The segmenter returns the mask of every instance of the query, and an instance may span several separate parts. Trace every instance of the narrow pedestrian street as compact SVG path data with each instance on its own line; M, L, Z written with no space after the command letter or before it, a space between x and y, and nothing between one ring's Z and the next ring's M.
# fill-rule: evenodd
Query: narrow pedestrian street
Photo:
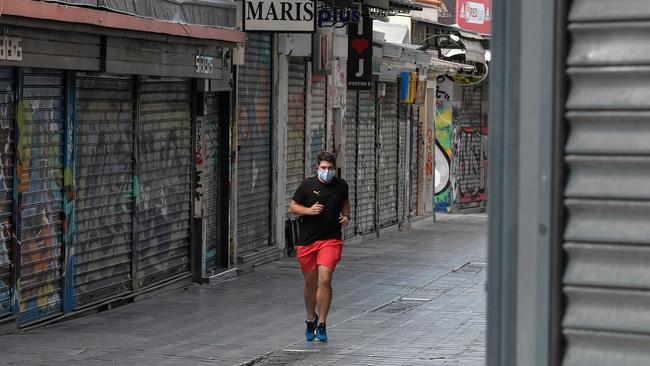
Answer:
M346 243L342 260L333 278L334 298L328 324L329 343L309 343L304 340L304 309L302 297L302 280L295 257L256 267L255 271L208 285L192 285L107 311L34 329L25 333L0 336L0 365L13 365L269 365L483 365L485 350L485 295L487 215L473 215L439 215L435 224L430 216L415 222L409 230L398 231L395 227L383 230L379 239L372 235Z

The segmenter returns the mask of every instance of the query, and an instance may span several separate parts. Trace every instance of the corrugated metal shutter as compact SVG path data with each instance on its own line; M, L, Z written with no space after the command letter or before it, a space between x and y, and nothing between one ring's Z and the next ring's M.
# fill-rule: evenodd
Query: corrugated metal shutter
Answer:
M77 307L131 291L132 287L133 211L133 183L134 163L133 140L134 116L134 77L126 76L92 75L79 74L76 78L76 107L75 111L77 156L76 161L77 187L74 243L75 247L74 297L73 304Z
M317 154L321 151L325 150L326 146L326 127L327 105L327 90L326 77L319 77L315 76L312 82L311 95L311 106L310 135L309 139L311 158L310 171L316 171L317 159Z
M305 116L306 107L305 102L307 65L305 58L291 58L289 64L288 118L287 135L286 172L287 186L286 191L287 209L294 193L304 178L305 172Z
M20 286L20 322L29 322L61 311L63 265L63 174L65 103L65 75L63 71L34 69L25 69L24 74L22 97L24 109L18 117L18 160L19 184L21 196L19 206L21 225L18 235L21 243Z
M350 222L345 231L346 238L356 235L356 222L357 224L356 203L357 170L358 166L357 161L358 148L357 150L358 116L358 92L353 90L347 90L347 100L345 120L345 168L343 177L348 184L349 191L350 213L349 218Z
M358 232L362 234L374 231L375 230L376 176L375 178L376 168L376 104L375 85L371 91L359 91L359 102L358 107L359 111L358 146L359 151L357 165L358 165L357 196L357 224Z
M220 180L219 174L220 170L220 149L219 112L218 107L219 105L218 94L214 93L209 93L206 98L206 102L208 110L205 126L205 146L206 152L204 164L205 189L203 199L204 205L205 225L204 229L206 233L206 252L205 256L206 264L206 271L210 271L217 267L217 253L219 237L219 196L220 188L219 184Z
M191 142L192 121L191 106L191 93L192 87L190 79L152 78L143 78L139 84L140 118L138 126L138 168L140 197L137 207L138 247L138 282L140 287L146 287L174 276L179 273L189 271L190 215L190 176L193 153Z
M3 148L0 152L0 190L2 190L0 198L0 223L1 227L0 234L0 317L11 313L11 301L14 284L12 279L13 245L12 237L14 228L13 211L13 193L14 159L15 146L14 141L15 119L15 88L16 84L15 73L15 68L0 68L0 140L3 144Z
M562 198L567 216L564 233L565 271L562 276L566 307L562 322L566 348L562 365L647 365L649 361L650 327L650 224L650 89L650 51L648 39L648 24L639 20L650 20L650 8L642 1L621 1L598 7L587 1L573 1L569 10L568 29L572 41L569 45L566 74L568 81L566 112L561 118L568 132L564 159L567 178Z
M386 90L385 95L380 101L381 110L380 133L380 151L379 172L380 188L379 193L380 211L380 227L388 226L397 222L398 176L398 148L399 138L397 114L398 102L397 83L386 83Z
M272 37L268 34L248 34L245 58L247 63L240 67L238 99L239 110L238 135L239 152L238 157L238 196L237 241L239 254L267 246L271 243L271 206L272 188L271 175L272 171L271 154L272 132L272 56Z
M411 152L410 150L411 157L410 160L411 161L410 172L410 215L415 216L417 212L418 196L418 191L420 188L418 184L419 168L418 160L422 158L419 155L419 145L420 138L418 137L419 123L419 106L413 104L411 112L412 121L410 135Z
M399 133L398 154L398 191L397 214L397 219L400 223L405 221L406 191L407 157L406 142L409 106L405 104L400 104L399 109L398 129Z

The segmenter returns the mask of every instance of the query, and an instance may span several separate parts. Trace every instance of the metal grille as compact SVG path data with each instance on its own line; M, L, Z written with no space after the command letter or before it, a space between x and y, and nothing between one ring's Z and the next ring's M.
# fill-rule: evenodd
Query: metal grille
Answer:
M350 213L349 218L350 222L345 231L346 238L356 235L357 212L356 214L357 168L357 155L358 151L357 147L358 113L358 92L351 90L347 90L347 100L345 120L345 161L344 178L348 184L349 191Z
M96 76L79 74L76 78L76 104L75 117L77 129L76 133L77 163L76 168L77 180L74 246L75 250L74 295L73 304L78 307L130 291L133 241L133 183L134 163L133 140L134 112L134 81L132 77L125 77L104 75Z
M237 130L238 136L238 183L237 236L238 254L268 246L271 241L271 199L272 195L271 172L271 158L272 128L271 124L272 92L272 76L271 59L272 41L270 34L248 34L245 58L247 63L240 67L238 96L239 118Z
M396 83L386 83L386 90L385 95L380 101L381 110L380 133L380 143L379 178L380 182L379 187L380 227L388 226L397 222L398 179L398 150L399 138L397 114L398 100L398 92Z
M29 322L61 311L63 263L63 175L65 100L65 76L63 71L32 69L26 69L24 73L22 107L18 117L18 153L17 166L20 194L19 208L21 219L21 226L19 236L21 242L20 289L20 322Z
M358 159L357 164L358 168L357 187L357 224L358 232L362 234L374 231L375 227L376 177L375 178L376 168L376 110L375 85L371 91L359 91L359 109L358 148Z
M217 267L217 258L219 235L219 196L220 188L219 183L220 161L219 125L218 94L214 93L209 93L206 99L208 111L205 126L205 144L206 152L204 166L205 187L203 201L205 206L204 213L205 217L204 219L205 225L204 229L206 237L205 249L206 271L209 271Z
M319 79L315 76L312 82L311 95L311 115L309 137L310 155L311 153L310 165L309 170L315 172L317 163L317 154L326 148L326 116L327 112L326 83L326 77L321 77Z
M398 190L397 213L397 222L405 222L406 196L406 173L407 175L406 167L407 159L406 138L407 132L409 105L401 104L399 107L398 132L399 137L398 150Z
M412 121L410 135L411 153L410 180L410 214L414 217L417 211L418 197L418 191L420 188L418 184L419 168L419 162L421 158L419 155L419 143L420 139L418 135L419 125L419 106L413 104L411 111Z
M287 209L294 193L304 178L305 166L305 117L306 67L307 69L305 58L291 58L289 64L288 122L287 129L286 177L287 181L286 195L287 205Z
M15 146L14 141L15 117L15 68L0 68L0 139L4 147L0 152L0 188L2 192L0 199L0 274L0 317L7 314L11 313L11 301L14 285L12 277L12 268L13 254L12 250L13 242L12 237L14 228L13 215L13 193L14 159Z
M190 176L192 160L191 132L192 128L191 103L191 79L143 78L139 85L140 117L138 128L138 168L140 197L137 210L138 242L138 286L145 287L189 270Z
M572 41L569 45L566 74L568 81L566 112L561 118L568 135L566 140L563 171L567 174L563 195L564 208L567 213L563 236L566 262L565 272L561 275L566 306L562 321L565 346L563 365L646 365L649 357L650 323L648 319L650 292L650 175L650 55L647 38L650 15L646 2L620 1L603 8L582 0L570 2L568 30Z

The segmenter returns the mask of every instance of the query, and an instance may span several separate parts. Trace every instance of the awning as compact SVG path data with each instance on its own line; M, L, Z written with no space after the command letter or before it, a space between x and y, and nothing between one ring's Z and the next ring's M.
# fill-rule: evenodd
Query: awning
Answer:
M461 37L461 41L465 48L465 58L467 61L471 61L485 63L485 50L479 41L473 40L466 38Z
M201 25L186 24L150 19L113 12L60 4L28 0L5 1L2 15L82 24L93 25L99 27L162 34L200 39L238 43L245 43L245 33L234 30Z

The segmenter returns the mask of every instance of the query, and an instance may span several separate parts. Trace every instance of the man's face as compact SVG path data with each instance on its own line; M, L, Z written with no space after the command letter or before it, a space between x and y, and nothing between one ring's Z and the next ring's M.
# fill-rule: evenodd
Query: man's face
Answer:
M333 171L335 170L334 164L331 163L326 161L321 161L319 165L318 164L318 169L321 170L326 171L324 170Z

